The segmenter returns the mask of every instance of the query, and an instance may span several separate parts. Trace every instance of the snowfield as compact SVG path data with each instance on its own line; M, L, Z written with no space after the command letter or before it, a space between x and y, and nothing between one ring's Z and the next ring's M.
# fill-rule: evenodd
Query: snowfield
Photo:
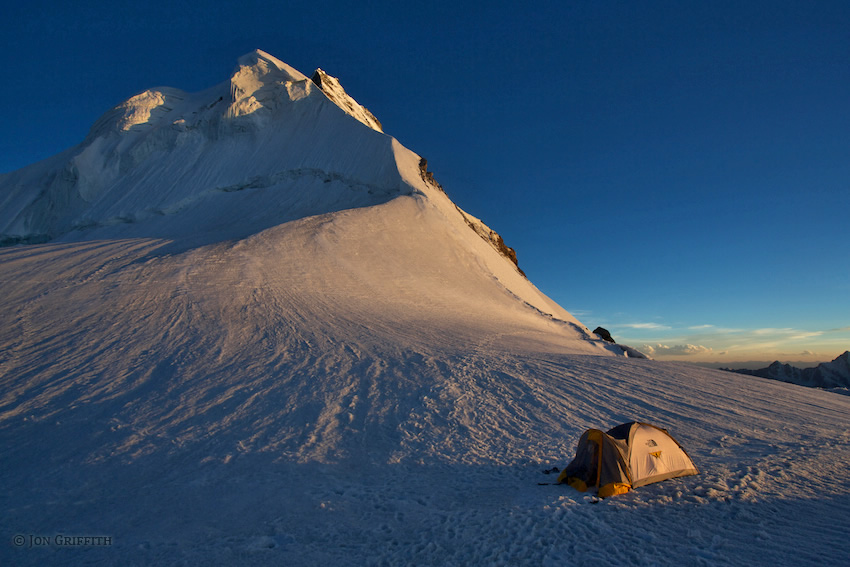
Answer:
M811 565L845 564L850 502L850 397L721 371L635 358L601 339L533 286L491 242L481 221L462 213L421 169L420 157L374 127L377 121L329 78L333 96L267 53L245 55L230 81L197 95L164 88L109 111L80 146L0 179L0 228L7 243L31 243L0 248L0 412L2 565ZM559 484L542 471L569 463L582 431L636 420L667 428L689 453L702 474L659 483L601 501Z

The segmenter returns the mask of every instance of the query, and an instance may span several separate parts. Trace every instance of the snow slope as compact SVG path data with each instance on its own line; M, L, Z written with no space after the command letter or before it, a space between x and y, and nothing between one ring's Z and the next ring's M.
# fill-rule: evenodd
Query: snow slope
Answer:
M421 158L391 138L348 114L301 74L261 51L243 57L230 82L192 96L173 89L154 89L106 114L79 147L3 178L0 217L7 242L50 241L0 248L0 401L1 565L178 565L498 565L837 564L844 560L850 509L850 397L708 369L625 357L536 289L500 251L481 221L460 211L421 169ZM538 484L555 480L541 471L568 463L582 430L637 419L665 426L683 444L702 472L597 503L568 487ZM109 545L63 545L58 536L109 536Z

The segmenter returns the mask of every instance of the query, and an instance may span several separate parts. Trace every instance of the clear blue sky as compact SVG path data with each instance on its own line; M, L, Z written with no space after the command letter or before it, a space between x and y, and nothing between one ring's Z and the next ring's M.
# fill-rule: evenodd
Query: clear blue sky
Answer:
M636 347L653 346L657 359L825 361L850 348L850 2L541 2L523 10L514 2L204 2L34 2L8 6L0 24L0 114L0 172L10 171L56 153L82 140L100 113L149 86L171 86L195 92L227 79L240 55L259 47L307 74L321 66L382 121L385 131L424 157L453 200L501 233L534 283L590 327L606 326L619 341Z

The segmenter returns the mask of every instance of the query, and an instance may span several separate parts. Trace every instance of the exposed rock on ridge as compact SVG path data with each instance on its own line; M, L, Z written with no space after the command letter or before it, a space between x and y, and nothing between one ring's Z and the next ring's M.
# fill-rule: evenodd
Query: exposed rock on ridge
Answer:
M461 215L468 226L487 242L503 256L511 261L522 276L527 277L521 268L519 268L517 257L515 250L505 244L503 238L497 233L491 229L480 220L465 212L455 204L455 207ZM441 192L445 193L443 187L435 180L432 172L428 171L427 166L427 159L421 157L419 165L420 173L423 180L428 184Z
M370 111L358 103L345 92L337 78L329 75L319 67L312 76L311 80L315 84L323 91L328 98L348 114L364 124L377 131L383 132L381 123L378 120Z
M615 341L607 329L600 327L598 327L592 332L604 340L611 343L615 343Z

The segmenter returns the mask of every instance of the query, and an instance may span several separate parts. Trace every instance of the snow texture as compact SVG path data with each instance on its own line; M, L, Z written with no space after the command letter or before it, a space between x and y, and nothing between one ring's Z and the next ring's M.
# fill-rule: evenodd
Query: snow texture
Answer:
M166 88L151 89L106 113L79 147L0 178L0 227L9 246L0 249L0 430L2 499L0 565L822 565L846 562L846 530L850 519L850 397L732 373L624 356L623 348L601 340L532 285L492 243L479 220L463 213L420 172L421 157L346 111L302 74L259 50L242 58L231 80L197 95ZM643 420L666 428L684 446L702 474L648 486L598 502L542 473L568 463L583 430ZM56 536L108 536L110 545L60 545Z

